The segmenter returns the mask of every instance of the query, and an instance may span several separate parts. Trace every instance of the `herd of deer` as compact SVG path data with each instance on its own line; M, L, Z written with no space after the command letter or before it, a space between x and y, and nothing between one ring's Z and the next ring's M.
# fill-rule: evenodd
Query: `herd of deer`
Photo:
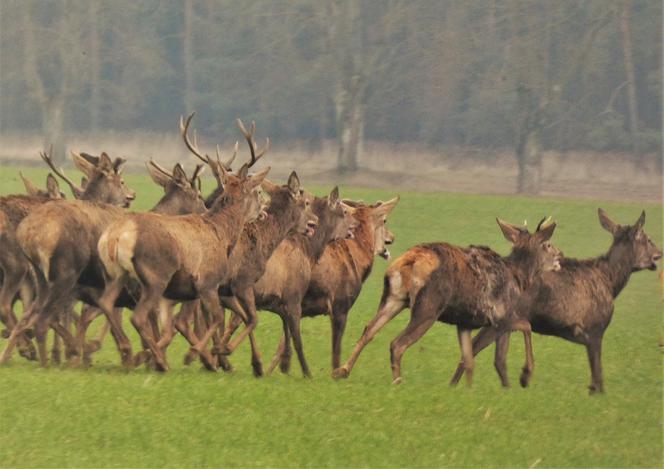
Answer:
M179 124L185 146L201 161L190 178L179 163L170 172L151 160L146 165L150 176L166 193L150 212L134 213L126 210L136 195L122 180L123 159L72 153L74 164L85 176L79 187L52 163L51 154L41 153L42 160L71 188L75 201L65 200L54 175L47 177L47 192L23 178L28 194L0 197L0 318L7 328L2 337L8 339L0 359L5 364L16 347L23 357L48 365L47 330L55 330L51 360L60 362L62 343L69 363L89 365L109 328L126 368L146 363L160 371L169 370L166 351L178 331L191 345L185 363L199 358L207 370L232 370L228 357L246 337L250 341L253 374L263 376L261 356L254 333L258 323L257 309L273 311L283 320L283 336L269 370L289 371L292 343L305 376L311 376L304 353L300 328L302 316L329 315L332 327L332 365L334 378L347 378L364 347L388 321L408 307L412 313L409 324L390 345L393 382L401 382L401 356L437 321L456 325L462 358L451 383L456 383L465 372L470 385L476 353L496 341L495 366L503 385L508 386L506 359L511 331L522 331L526 346L526 362L519 382L527 387L534 365L530 332L557 336L586 346L591 368L591 392L602 392L601 342L613 312L613 302L635 270L654 269L662 254L644 232L645 212L634 225L618 225L599 209L600 224L614 236L607 254L586 261L567 258L549 242L556 225L543 219L534 232L498 219L499 227L513 248L506 258L483 246L460 247L444 243L421 244L408 250L388 267L378 312L365 329L347 362L340 364L341 344L348 314L372 268L375 255L389 259L394 236L386 227L386 218L400 199L372 204L340 199L336 186L327 197L316 197L303 189L294 170L284 186L267 180L268 168L250 175L249 170L268 151L269 139L260 151L254 139L255 124L248 129L238 119L238 125L248 144L250 159L237 172L231 169L239 144L228 162L203 153L188 133L193 114ZM121 323L124 308L132 310L131 321L141 338L142 350L135 354ZM218 186L207 198L202 197L200 175L209 166ZM108 321L98 337L89 341L85 335L91 322L102 313ZM25 312L19 320L12 310L18 300ZM79 315L73 311L78 301L84 303ZM234 314L226 325L225 308ZM178 313L173 315L175 304L182 304ZM480 328L473 340L470 331Z

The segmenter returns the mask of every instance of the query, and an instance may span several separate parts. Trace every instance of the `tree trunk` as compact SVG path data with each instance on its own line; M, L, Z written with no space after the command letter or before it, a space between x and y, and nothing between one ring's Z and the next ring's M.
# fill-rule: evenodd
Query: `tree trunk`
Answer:
M44 147L48 148L52 146L52 156L54 161L60 163L64 162L66 158L66 144L64 132L64 122L65 104L61 94L48 100L42 109L42 128L44 139Z
M517 147L517 155L519 172L518 177L518 192L528 194L538 194L540 189L541 177L541 150L538 129L529 129L524 136L524 140Z
M193 13L192 6L192 0L184 0L184 14L183 37L182 60L183 63L184 81L183 100L186 114L192 112L194 107L193 98L193 66L192 43L193 39L192 18Z
M89 0L89 11L88 15L90 26L90 71L91 75L90 80L91 91L90 100L90 129L94 131L98 130L100 126L101 98L100 91L100 71L99 32L99 24L98 20L99 12L99 5L98 0Z
M636 89L635 70L632 52L632 42L630 24L630 11L631 1L628 0L623 3L619 21L621 33L625 69L628 83L627 88L629 126L632 142L633 151L637 151L638 113L638 108L636 94Z

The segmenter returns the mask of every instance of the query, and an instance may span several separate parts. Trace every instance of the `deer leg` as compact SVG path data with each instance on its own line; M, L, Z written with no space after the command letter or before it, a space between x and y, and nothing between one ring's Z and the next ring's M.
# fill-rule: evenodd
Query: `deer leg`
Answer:
M426 311L414 309L411 314L411 318L409 323L402 333L393 340L390 346L391 365L394 384L400 384L402 380L401 375L401 359L406 350L426 333L435 322L437 317L436 311Z
M353 351L347 361L341 367L334 370L332 374L333 378L348 378L353 367L363 349L383 327L406 307L406 303L404 299L399 298L395 295L390 294L382 300L378 311L374 317L367 325L364 330L362 335L356 344Z
M106 287L101 297L97 303L109 323L112 335L115 341L121 357L122 366L129 369L132 365L132 351L131 344L122 327L122 319L121 310L115 309L115 302L122 290L126 281L126 275L122 275L106 282ZM83 348L83 343L79 345ZM83 332L83 340L85 332Z
M85 337L86 339L86 333L93 320L101 314L103 314L99 308L95 308L89 305L84 305L81 311L81 314L78 321L76 341L80 352L86 365L90 365L90 356L92 353L100 348L100 343L98 340L95 347L92 340L91 344L86 344ZM105 326L107 327L108 322L105 322Z
M590 394L602 393L604 392L603 385L601 358L601 351L602 339L601 337L597 338L592 337L590 341L586 345L587 352L590 364L592 381L589 387Z
M498 334L496 329L492 327L486 326L481 329L472 341L473 351L473 356L476 356L480 352L491 344L496 340ZM459 363L457 368L450 382L450 385L456 385L464 373L464 363L462 358Z
M494 360L494 366L500 378L502 386L506 388L510 387L507 371L507 361L506 359L509 347L510 331L499 335L496 341Z
M332 330L332 368L333 370L339 367L340 365L341 344L347 321L347 311L336 313L330 309L330 314Z
M151 353L154 361L156 371L166 372L169 368L165 357L157 345L155 336L153 335L149 317L152 311L154 311L162 299L162 294L167 285L162 285L159 287L152 285L142 285L141 296L131 317L131 321L139 334L143 342Z
M215 288L207 290L200 294L201 303L205 312L210 317L210 322L207 331L199 341L191 347L192 349L201 356L204 366L211 371L217 371L218 367L210 352L205 348L207 343L215 332L217 328L221 328L223 333L225 314L224 308L220 304L218 295Z
M195 332L191 332L189 326L193 320L198 321L197 317L200 315L200 300L194 300L188 302L182 303L179 313L175 315L174 325L175 329L192 345L199 341L199 336ZM189 350L184 358L184 364L189 365L195 358L198 354L191 350Z
M286 315L286 320L292 337L293 345L296 351L301 367L304 378L311 378L312 376L310 371L304 354L300 327L300 323L302 314L300 301L292 304L287 308Z
M467 385L469 388L472 384L474 365L474 360L472 350L472 345L471 330L457 326L457 332L459 344L462 354L464 369L466 376Z
M253 332L257 326L258 322L258 317L255 304L254 292L252 287L246 288L238 288L234 297L240 304L242 312L244 313L245 327L235 339L227 345L227 350L230 354L236 349L245 337L249 336L252 358L252 367L254 376L258 377L263 376L263 370L260 352Z
M172 311L173 305L173 301L165 301L160 304L160 320L162 328L162 335L157 345L161 348L164 353L172 341L175 335L175 331Z
M13 272L4 271L0 293L0 319L7 328L8 332L14 329L18 321L13 311L13 302L16 294L26 282L26 269L21 271ZM30 360L36 359L36 351L29 337L25 334L20 334L17 344L20 355ZM30 303L26 295L23 299L24 312L29 307Z
M534 359L532 343L532 333L529 331L523 331L526 355L526 362L524 365L520 378L520 383L523 388L527 387L532 376L533 371L534 367Z
M285 331L281 337L275 354L272 359L268 368L267 374L271 375L277 365L281 363L285 348L286 341L290 339L290 335L287 340ZM288 330L288 326L284 323L284 328ZM288 370L285 371L281 370L286 374Z
M62 345L62 340L59 334L56 331L53 338L53 345L51 351L51 361L55 364L61 364L61 359L62 351L61 353ZM60 322L63 318L57 316L54 320L53 325Z
M16 345L19 338L25 331L33 327L38 318L38 313L32 308L27 311L19 321L10 334L8 341L0 357L0 365L6 363L11 356L13 350Z

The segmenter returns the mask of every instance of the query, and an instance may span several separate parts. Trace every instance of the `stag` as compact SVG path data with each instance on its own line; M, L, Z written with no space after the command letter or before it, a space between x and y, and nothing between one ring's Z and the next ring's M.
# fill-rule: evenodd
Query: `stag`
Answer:
M149 174L153 181L164 189L164 195L151 210L151 212L175 215L180 215L192 213L203 213L207 210L200 189L201 183L200 178L205 166L197 165L190 179L181 164L177 162L171 172L161 166L152 159L145 164ZM105 328L97 339L85 345L85 336L88 328L92 321L102 313L100 309L92 307L88 307L83 310L78 326L77 342L85 360L89 365L90 359L90 354L98 350L101 346L101 341L108 329ZM129 307L135 306L130 293L125 292L122 306ZM113 312L117 315L122 313L118 311ZM167 315L166 322L170 319ZM152 328L157 328L155 323Z
M396 385L401 382L401 359L406 349L419 340L436 321L456 325L458 337L468 384L472 383L473 360L471 350L470 334L472 329L498 323L503 320L523 292L542 272L559 268L560 252L548 242L554 231L555 224L543 225L544 220L539 224L535 233L531 234L526 229L496 219L505 237L513 246L509 256L503 257L485 246L472 246L464 248L444 243L432 243L415 246L398 258L385 273L383 294L377 314L368 324L346 363L332 372L335 379L348 377L361 351L382 327L408 306L411 311L411 319L406 328L390 345L393 381ZM515 323L510 327L521 328L523 324Z
M263 212L258 188L268 172L269 168L253 176L248 176L248 165L244 164L236 177L218 165L218 184L224 190L207 213L176 216L152 213L134 214L109 226L99 240L98 251L104 265L107 276L106 288L98 303L107 316L111 316L116 299L130 280L140 284L140 297L132 315L132 323L151 352L157 371L168 371L166 359L151 330L147 327L149 312L170 307L173 302L200 299L203 306L214 322L223 322L223 312L216 293L217 289L228 273L228 259L246 223L253 221ZM118 337L120 349L130 353L131 345L125 335ZM204 341L194 345L200 353L205 345Z
M75 302L77 282L95 276L94 272L100 272L98 260L95 254L96 242L101 231L112 219L120 217L125 211L120 207L127 207L135 197L135 193L125 185L121 172L125 160L121 158L112 159L105 153L100 156L98 166L79 154L73 153L74 164L86 175L88 181L85 189L78 187L59 171L59 176L66 180L79 200L74 201L58 200L45 203L31 211L19 224L16 231L18 243L35 271L36 285L36 298L12 332L0 359L0 363L4 363L9 359L19 337L32 326L38 343L40 363L45 367L48 362L46 351L46 334L51 323L66 343L68 356L77 355L74 338L67 329L53 320L70 310ZM49 158L47 162L57 172Z
M318 219L318 225L313 236L309 237L298 234L287 237L277 248L267 262L264 273L253 287L257 308L274 312L281 317L285 337L285 353L289 354L291 337L303 372L304 377L312 377L304 354L300 329L300 322L302 315L302 302L309 284L314 267L323 254L328 243L341 239L352 237L356 223L349 210L340 200L338 189L336 186L327 197L315 197L311 206ZM222 339L222 348L216 351L222 356L227 354L238 345L242 337L238 337L229 343L231 335L240 323L242 311L237 308L237 304L231 297L222 297L222 303L235 313L232 324Z
M646 269L655 271L663 252L656 247L644 231L645 215L644 211L634 225L618 225L600 208L598 214L601 226L612 235L613 241L607 253L598 257L582 260L562 258L560 271L544 273L522 297L513 311L513 315L519 320L528 322L534 332L559 337L586 347L591 373L591 382L589 389L591 394L604 392L601 358L602 338L613 316L615 299L627 284L632 273ZM474 356L495 340L500 340L499 331L484 326L473 340L472 351ZM522 371L520 382L523 387L528 386L533 370L533 361L527 361ZM452 382L458 381L463 373L463 367L459 366ZM506 368L504 362L496 365Z

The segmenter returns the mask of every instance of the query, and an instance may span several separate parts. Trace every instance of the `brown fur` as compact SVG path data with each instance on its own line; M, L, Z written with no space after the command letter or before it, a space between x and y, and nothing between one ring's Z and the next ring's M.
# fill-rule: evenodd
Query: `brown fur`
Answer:
M303 374L307 377L311 376L303 351L300 329L300 321L302 316L301 303L308 287L314 265L322 255L326 246L329 242L348 236L355 223L347 208L338 200L338 191L336 187L328 197L314 199L313 210L320 222L313 237L307 238L301 235L291 235L280 244L269 259L263 275L254 286L254 292L257 308L272 311L281 316L286 337L284 355L290 358L290 339L291 335L302 368ZM223 340L227 341L239 321L234 317L234 321Z
M586 346L590 365L592 380L589 388L591 393L604 392L601 362L601 348L603 335L611 320L614 308L614 300L625 286L633 272L645 269L656 270L656 264L662 256L662 251L654 245L642 229L646 218L644 212L634 226L615 224L600 208L599 215L602 226L613 235L613 242L606 255L584 260L562 259L560 271L544 273L519 301L514 310L514 315L518 320L527 321L535 332L559 337ZM477 353L497 339L495 332L482 329L473 342L473 355ZM534 364L526 362L521 377L521 385L528 386ZM462 371L458 369L453 379L458 380Z
M164 371L168 369L165 357L152 332L146 327L150 311L156 311L161 300L186 301L200 298L204 307L215 323L223 320L223 313L220 309L216 292L219 285L228 275L228 258L238 239L245 223L257 217L261 209L258 195L254 190L264 178L267 171L253 177L248 177L246 164L240 172L240 177L226 175L224 194L207 213L178 216L172 216L154 213L134 214L109 226L99 242L98 249L106 270L110 277L99 305L108 317L112 316L111 311L119 294L130 278L140 283L141 295L132 316L132 322L151 352L158 370ZM117 238L119 244L117 262L112 262L106 255L111 238ZM123 352L123 361L130 355L131 345L123 333L118 344ZM200 353L209 336L196 345ZM128 238L124 233L132 233Z
M480 246L460 247L444 243L433 243L416 246L405 253L390 266L385 275L385 285L378 312L367 326L348 361L334 372L334 377L347 377L363 348L384 325L407 307L411 309L411 318L407 328L391 343L391 360L394 382L401 382L400 366L401 358L406 349L418 340L437 321L456 325L464 360L464 366L471 383L473 363L469 358L470 330L487 325L497 327L505 322L509 311L520 295L542 271L557 268L559 251L547 243L556 225L552 225L531 235L524 229L499 221L506 238L514 244L511 254L504 258L488 248ZM501 375L504 385L506 378Z

